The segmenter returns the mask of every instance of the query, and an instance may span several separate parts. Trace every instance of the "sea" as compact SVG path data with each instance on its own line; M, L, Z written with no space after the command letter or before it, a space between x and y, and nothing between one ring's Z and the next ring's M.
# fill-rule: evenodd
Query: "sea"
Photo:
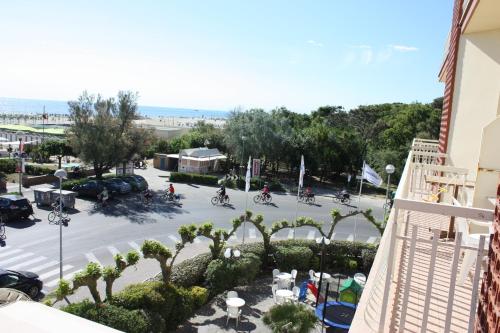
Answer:
M10 114L14 113L19 114L41 114L45 107L45 112L51 114L69 114L67 101L28 99L0 97L0 114L5 113ZM166 107L152 106L139 106L139 112L142 116L151 118L164 117L177 117L196 118L219 119L226 119L229 115L231 111L208 110Z

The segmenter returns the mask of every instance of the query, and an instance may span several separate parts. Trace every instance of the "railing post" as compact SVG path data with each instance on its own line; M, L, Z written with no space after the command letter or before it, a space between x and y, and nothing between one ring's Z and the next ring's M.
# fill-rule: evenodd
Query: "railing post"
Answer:
M473 282L472 287L473 287L471 295L472 296L469 315L469 319L468 332L473 332L474 330L476 307L477 309L477 303L479 282L481 267L481 261L482 261L485 242L485 235L480 236L479 244L477 252L476 261L476 265L473 278Z
M458 264L461 252L462 233L458 232L455 236L455 243L453 256L451 268L451 272L449 289L447 305L447 309L445 323L444 332L446 333L450 332L451 320L456 283L457 276L458 270Z
M412 228L412 233L410 249L409 254L405 284L403 295L403 304L408 304L410 290L411 278L413 270L413 263L415 254L416 242L417 244L418 225L414 224ZM407 306L403 306L401 310L399 330L400 332L404 332L407 310Z
M433 234L432 246L431 251L431 259L429 265L427 280L427 284L425 296L425 302L423 311L422 315L422 319L421 332L426 333L427 331L427 326L429 315L432 287L434 277L434 273L435 265L437 254L437 247L440 233L440 229L434 229Z
M387 259L387 267L385 279L385 286L381 311L379 325L379 332L383 332L385 324L385 319L388 306L391 280L394 263L394 259L395 247L397 232L397 225L399 209L395 208L394 216L394 220L391 229L391 234L389 251Z

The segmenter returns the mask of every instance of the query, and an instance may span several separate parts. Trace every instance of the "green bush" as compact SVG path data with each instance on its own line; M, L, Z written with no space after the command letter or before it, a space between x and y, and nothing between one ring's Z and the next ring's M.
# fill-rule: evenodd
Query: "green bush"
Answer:
M27 174L36 176L41 175L46 175L53 174L54 172L54 170L50 168L46 167L39 166L33 165L25 165L25 171Z
M132 333L139 333L151 331L151 325L150 321L144 312L140 310L130 310L110 304L104 304L96 306L95 304L87 300L85 300L79 303L74 303L64 307L61 309L64 311L72 314L113 328L122 331Z
M358 265L357 261L351 259L347 261L347 268L351 271L355 271L357 269Z
M361 252L361 257L362 267L365 274L369 274L371 268L376 254L376 252L371 249L363 249Z
M62 184L62 189L65 190L71 190L74 186L83 184L87 182L89 180L86 178L80 178L82 179L78 179L63 181Z
M289 247L281 246L276 247L275 258L279 269L283 271L291 271L292 269L296 269L300 271L307 271L310 267L311 258L313 257L313 253L311 249L307 247L303 246L291 246Z
M173 284L166 285L161 282L154 281L137 284L129 285L122 291L116 294L112 303L130 310L142 309L152 317L161 318L161 322L153 331L157 332L170 331L175 329L178 325L191 316L198 305L206 302L208 291L201 287L186 289L172 285Z
M202 283L204 278L204 274L208 266L212 259L212 255L209 253L204 253L189 259L187 259L180 263L175 265L172 270L171 279L172 283L178 286L183 287L190 287ZM161 273L159 276L161 277Z
M313 330L318 319L312 310L303 304L286 303L279 305L275 305L264 315L263 320L264 324L271 328L273 333L283 333L287 332L306 333L310 332ZM286 330L284 326L291 323L291 327Z
M260 271L262 263L258 256L252 253L243 253L241 257L237 259L218 259L214 260L209 264L205 273L206 282L212 294L217 294L238 285L243 285L252 282Z
M218 183L218 177L211 175L193 174L189 173L175 172L171 172L169 180L173 182L187 183L205 185L217 185Z
M2 172L8 174L14 173L16 172L16 168L17 162L15 159L3 158L1 159L0 160L0 172Z

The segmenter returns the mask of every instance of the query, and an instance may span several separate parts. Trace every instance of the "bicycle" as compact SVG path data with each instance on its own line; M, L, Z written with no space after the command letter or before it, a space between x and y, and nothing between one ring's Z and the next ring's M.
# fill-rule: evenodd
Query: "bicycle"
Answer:
M63 205L63 207L62 213L59 206L55 205L52 206L53 210L48 214L48 218L49 222L53 222L58 216L59 220L61 219L65 219L68 217L68 213L65 210Z
M145 195L145 193L141 193L141 200L144 205L149 207L153 202L153 195L151 194L148 196Z
M315 202L315 197L313 193L305 194L306 193L302 192L303 191L299 192L299 201L300 201L307 204L314 204Z
M333 201L337 203L340 203L348 205L350 202L350 195L347 193L344 194L340 192L336 192L333 197Z
M229 204L229 197L227 194L223 196L219 195L217 195L213 197L212 196L211 203L214 205L220 204L225 205Z
M261 193L258 194L254 196L253 200L255 204L260 203L264 203L268 204L271 203L272 199L271 195L269 193L265 194L261 192Z
M162 194L161 198L167 202L171 202L178 203L180 200L180 196L174 193L166 192Z

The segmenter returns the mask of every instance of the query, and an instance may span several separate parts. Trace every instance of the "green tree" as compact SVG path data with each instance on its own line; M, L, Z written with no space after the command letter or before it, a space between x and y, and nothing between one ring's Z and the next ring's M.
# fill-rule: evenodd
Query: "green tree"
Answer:
M60 140L47 140L40 144L38 148L38 152L42 155L42 157L46 159L50 156L56 156L58 160L58 168L61 169L61 162L63 157L68 156L73 156L74 154L72 148L66 141Z

